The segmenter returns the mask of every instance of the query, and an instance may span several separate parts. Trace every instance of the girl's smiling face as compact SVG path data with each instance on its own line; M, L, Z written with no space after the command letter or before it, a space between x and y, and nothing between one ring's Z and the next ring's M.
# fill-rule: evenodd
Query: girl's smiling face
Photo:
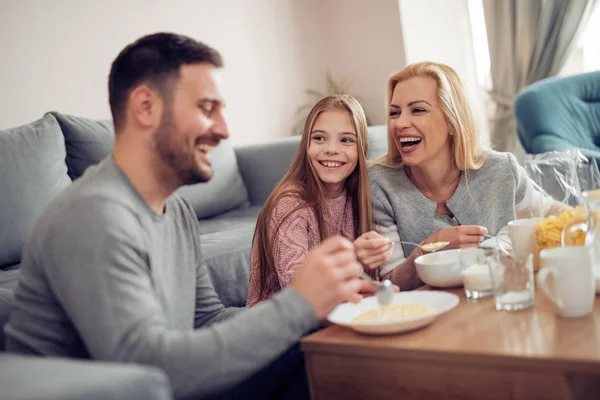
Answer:
M349 112L341 110L325 110L317 117L310 134L310 142L308 150L308 156L314 168L325 187L329 198L335 198L341 194L346 180L356 168L358 160L357 136L353 121Z

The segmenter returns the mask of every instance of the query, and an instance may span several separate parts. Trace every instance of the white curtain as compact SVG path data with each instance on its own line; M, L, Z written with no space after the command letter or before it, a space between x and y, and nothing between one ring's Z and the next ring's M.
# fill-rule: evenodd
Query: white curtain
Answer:
M513 152L521 157L523 152L516 135L515 124L512 112L513 101L516 94L527 85L539 80L559 74L598 0L483 0L484 11L490 52L492 87L491 96L496 105L492 135L492 144L496 150Z

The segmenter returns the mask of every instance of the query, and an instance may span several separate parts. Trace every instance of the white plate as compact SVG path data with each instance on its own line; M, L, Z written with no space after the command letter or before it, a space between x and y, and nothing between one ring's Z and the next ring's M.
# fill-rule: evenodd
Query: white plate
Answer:
M440 291L420 291L412 291L395 293L391 304L393 305L417 303L427 305L435 309L433 313L421 316L403 319L391 322L382 322L367 324L360 324L352 323L353 318L366 311L378 308L379 304L374 296L365 298L356 304L352 303L344 303L335 308L328 316L328 320L335 324L347 327L361 333L377 335L397 333L413 330L427 325L433 321L436 317L450 310L459 304L459 297L451 293Z

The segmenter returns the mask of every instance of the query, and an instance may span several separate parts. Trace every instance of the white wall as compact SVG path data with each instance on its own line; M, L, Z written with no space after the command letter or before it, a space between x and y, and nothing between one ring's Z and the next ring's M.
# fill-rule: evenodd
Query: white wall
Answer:
M174 31L192 36L217 48L225 58L224 94L228 103L227 114L234 143L254 143L289 134L297 119L295 114L298 106L315 100L304 93L306 89L323 90L327 69L338 80L345 80L352 94L359 97L373 124L385 123L385 85L388 77L408 63L427 59L441 61L454 67L465 79L471 90L476 110L483 120L482 99L477 83L468 16L468 0L222 0L124 0L120 2L84 0L0 0L0 129L27 123L52 110L93 118L106 118L110 116L107 97L107 77L112 60L125 45L145 34L162 30Z
M469 15L468 0L398 0L404 40L404 46L407 64L423 61L434 61L446 64L454 68L463 79L468 88L480 133L480 140L485 145L489 144L487 120L482 89L479 84L478 80L472 40L472 33Z
M41 117L46 111L53 110L91 118L109 118L107 78L111 62L125 45L145 34L163 30L186 34L217 48L225 58L224 94L228 103L227 114L234 143L254 143L289 134L295 121L298 106L315 100L304 93L306 89L323 90L327 69L337 79L346 80L352 93L360 98L372 122L378 124L385 122L384 95L386 78L405 64L397 0L378 0L371 2L360 0L145 0L102 1L84 0L0 0L0 52L2 59L0 74L0 129L27 123Z
M296 106L305 101L303 90L314 85L306 65L320 57L305 44L303 27L313 20L319 4L318 0L297 1L293 0L195 0L154 0L95 1L83 0L0 0L0 52L2 59L0 74L0 129L20 125L41 117L46 111L53 110L93 118L109 118L107 78L111 62L125 45L145 34L162 30L175 31L206 42L222 53L226 66L223 72L224 94L229 104L227 113L234 144L266 141L269 137L289 134Z
M325 19L325 35L328 39L327 63L334 77L347 80L352 93L359 97L372 125L387 123L386 99L385 93L388 77L405 66L403 36L397 0L376 0L372 1L356 0L324 0L323 15Z

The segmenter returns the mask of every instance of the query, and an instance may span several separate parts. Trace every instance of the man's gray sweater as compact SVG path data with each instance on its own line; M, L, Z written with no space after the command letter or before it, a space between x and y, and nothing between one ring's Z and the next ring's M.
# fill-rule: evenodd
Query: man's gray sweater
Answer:
M30 354L84 358L155 365L165 370L170 379L176 397L212 394L235 385L265 366L317 325L314 313L306 301L292 288L286 289L269 301L250 309L225 309L216 295L201 256L198 222L190 205L176 194L168 199L164 214L154 213L110 156L87 172L54 199L39 219L24 249L19 286L15 289L15 305L6 328L8 351Z

